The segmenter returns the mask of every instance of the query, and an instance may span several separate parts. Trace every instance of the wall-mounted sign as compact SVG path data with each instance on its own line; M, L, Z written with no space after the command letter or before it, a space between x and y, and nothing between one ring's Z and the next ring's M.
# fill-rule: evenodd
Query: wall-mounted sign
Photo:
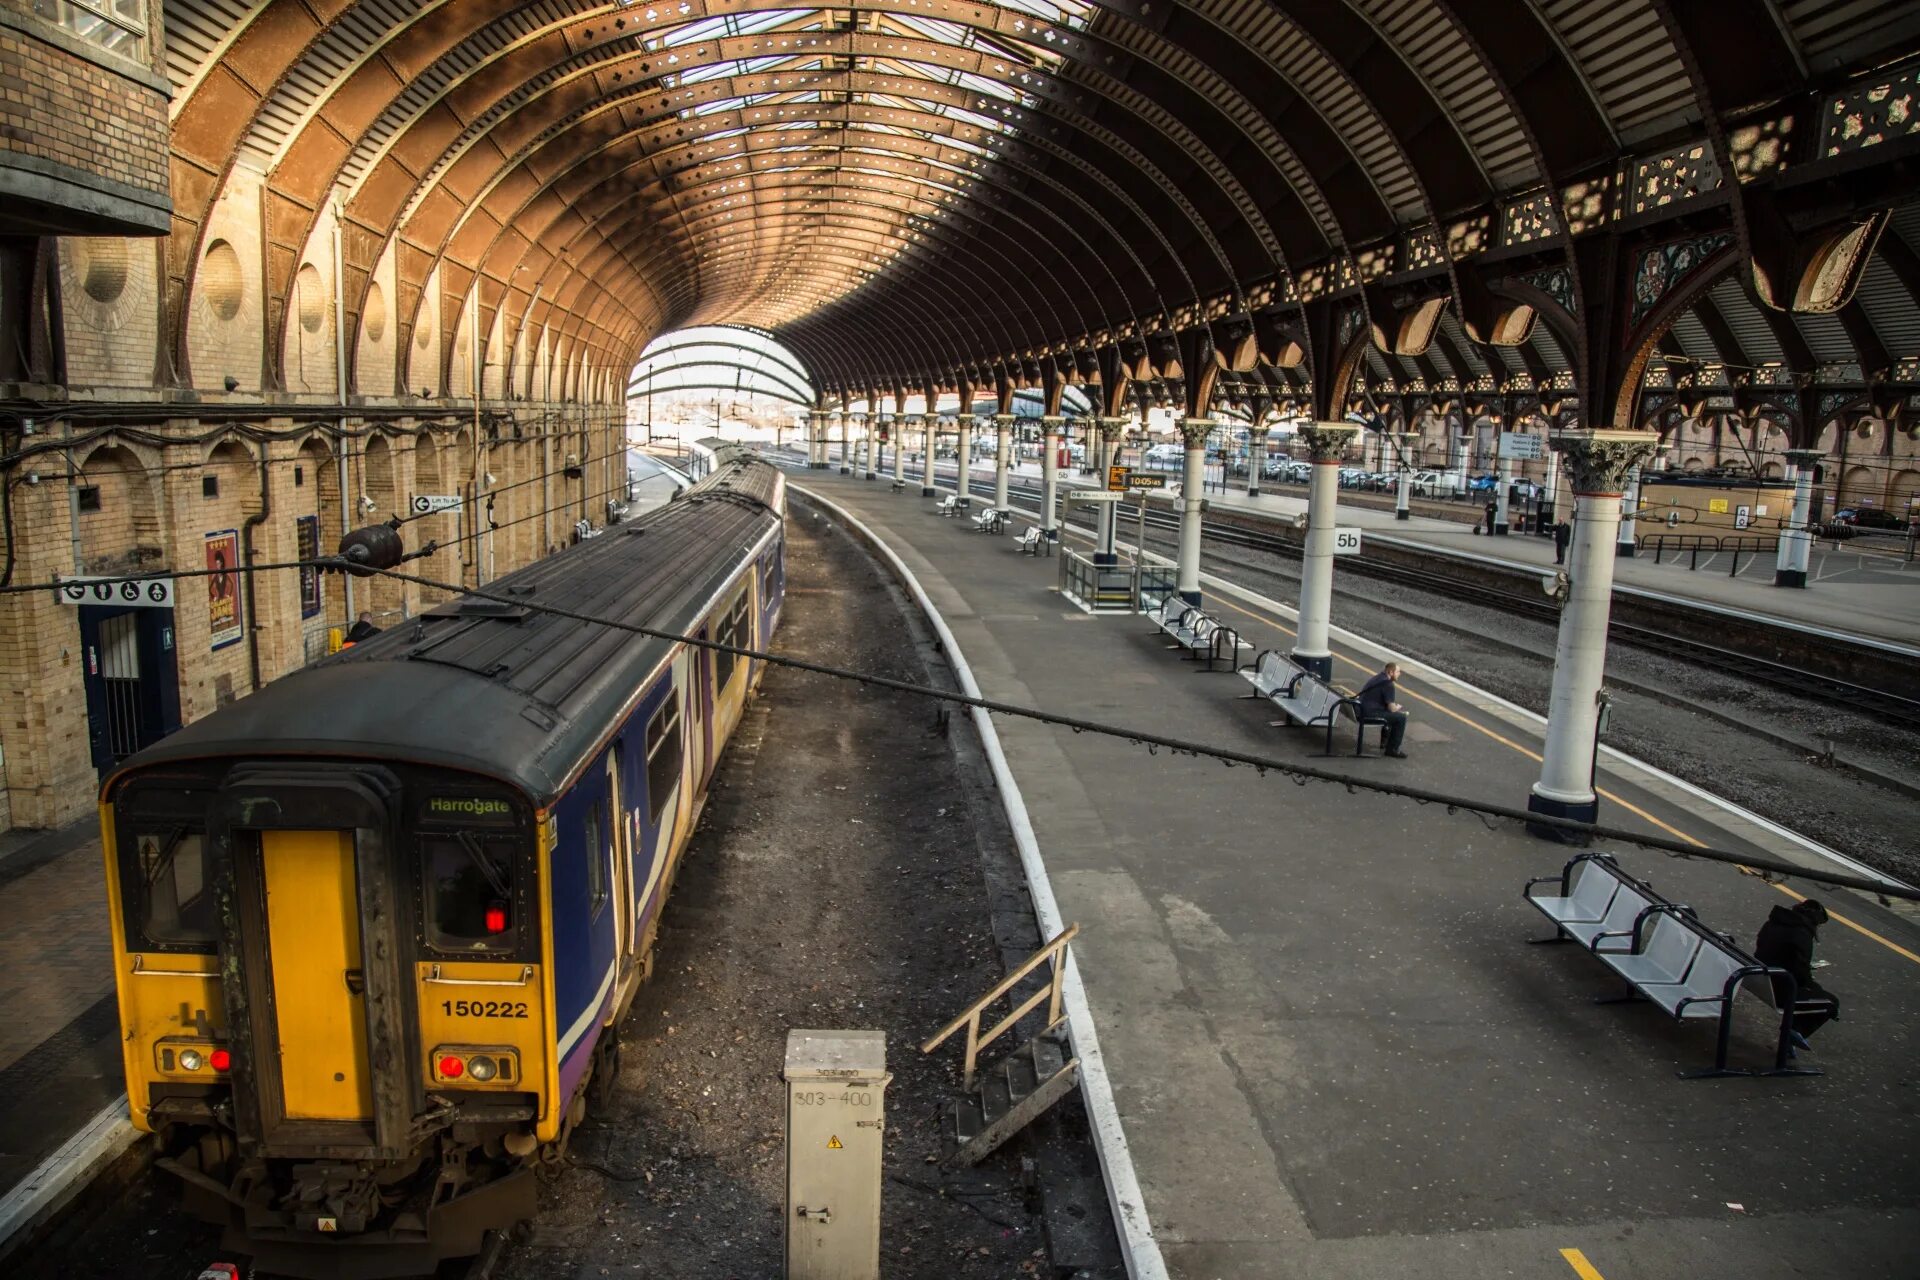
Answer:
M1546 450L1544 438L1530 433L1504 432L1499 435L1498 456L1504 460L1539 460L1545 458Z
M170 577L157 577L127 580L116 580L109 578L76 577L62 580L58 592L59 600L70 605L172 608L174 601L174 583Z
M434 495L416 494L411 498L410 509L413 515L427 515L450 510L459 511L463 505L463 499L458 495Z
M1337 556L1342 555L1358 555L1362 549L1362 530L1357 527L1337 527L1333 530L1334 536L1333 554Z

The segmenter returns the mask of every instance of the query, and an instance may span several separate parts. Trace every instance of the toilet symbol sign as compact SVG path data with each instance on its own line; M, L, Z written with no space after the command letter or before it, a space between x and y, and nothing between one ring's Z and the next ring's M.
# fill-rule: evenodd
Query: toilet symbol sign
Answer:
M62 580L58 587L58 595L63 604L78 605L160 608L172 608L174 604L173 579L166 577L127 579L79 577Z

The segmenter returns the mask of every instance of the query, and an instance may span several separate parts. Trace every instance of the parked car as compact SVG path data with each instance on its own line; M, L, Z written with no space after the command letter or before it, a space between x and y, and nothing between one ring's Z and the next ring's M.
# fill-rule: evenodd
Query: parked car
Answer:
M1468 484L1468 491L1475 493L1490 493L1494 490L1497 483L1497 477L1491 474L1484 473L1471 478Z
M1184 464L1184 454L1180 447L1169 444L1159 444L1148 447L1142 458L1142 465L1149 469L1162 470L1177 470Z

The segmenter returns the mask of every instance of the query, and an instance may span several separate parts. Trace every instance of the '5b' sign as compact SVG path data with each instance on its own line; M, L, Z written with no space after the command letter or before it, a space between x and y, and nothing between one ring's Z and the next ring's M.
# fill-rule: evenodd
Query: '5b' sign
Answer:
M1362 548L1362 533L1358 527L1338 527L1333 530L1334 536L1333 555L1358 555Z

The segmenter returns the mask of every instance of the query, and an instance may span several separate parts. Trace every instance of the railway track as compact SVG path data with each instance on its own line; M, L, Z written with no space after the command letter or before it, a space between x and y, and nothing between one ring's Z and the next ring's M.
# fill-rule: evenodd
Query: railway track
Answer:
M1820 699L1904 728L1920 732L1920 701L1639 625L1613 620L1609 628L1609 640L1802 696ZM1512 615L1547 622L1557 622L1559 607L1546 597L1499 590L1358 557L1349 559L1343 568L1366 577L1496 609ZM1254 551L1296 561L1301 558L1301 544L1242 524L1202 519L1202 540L1220 546ZM1180 521L1173 513L1147 508L1145 526L1157 534L1176 535ZM1038 503L1041 488L1028 483L1009 486L1009 492ZM1123 523L1138 520L1138 507L1124 508ZM992 494L992 483L972 482L974 492ZM1076 518L1073 523L1089 528L1091 523Z

